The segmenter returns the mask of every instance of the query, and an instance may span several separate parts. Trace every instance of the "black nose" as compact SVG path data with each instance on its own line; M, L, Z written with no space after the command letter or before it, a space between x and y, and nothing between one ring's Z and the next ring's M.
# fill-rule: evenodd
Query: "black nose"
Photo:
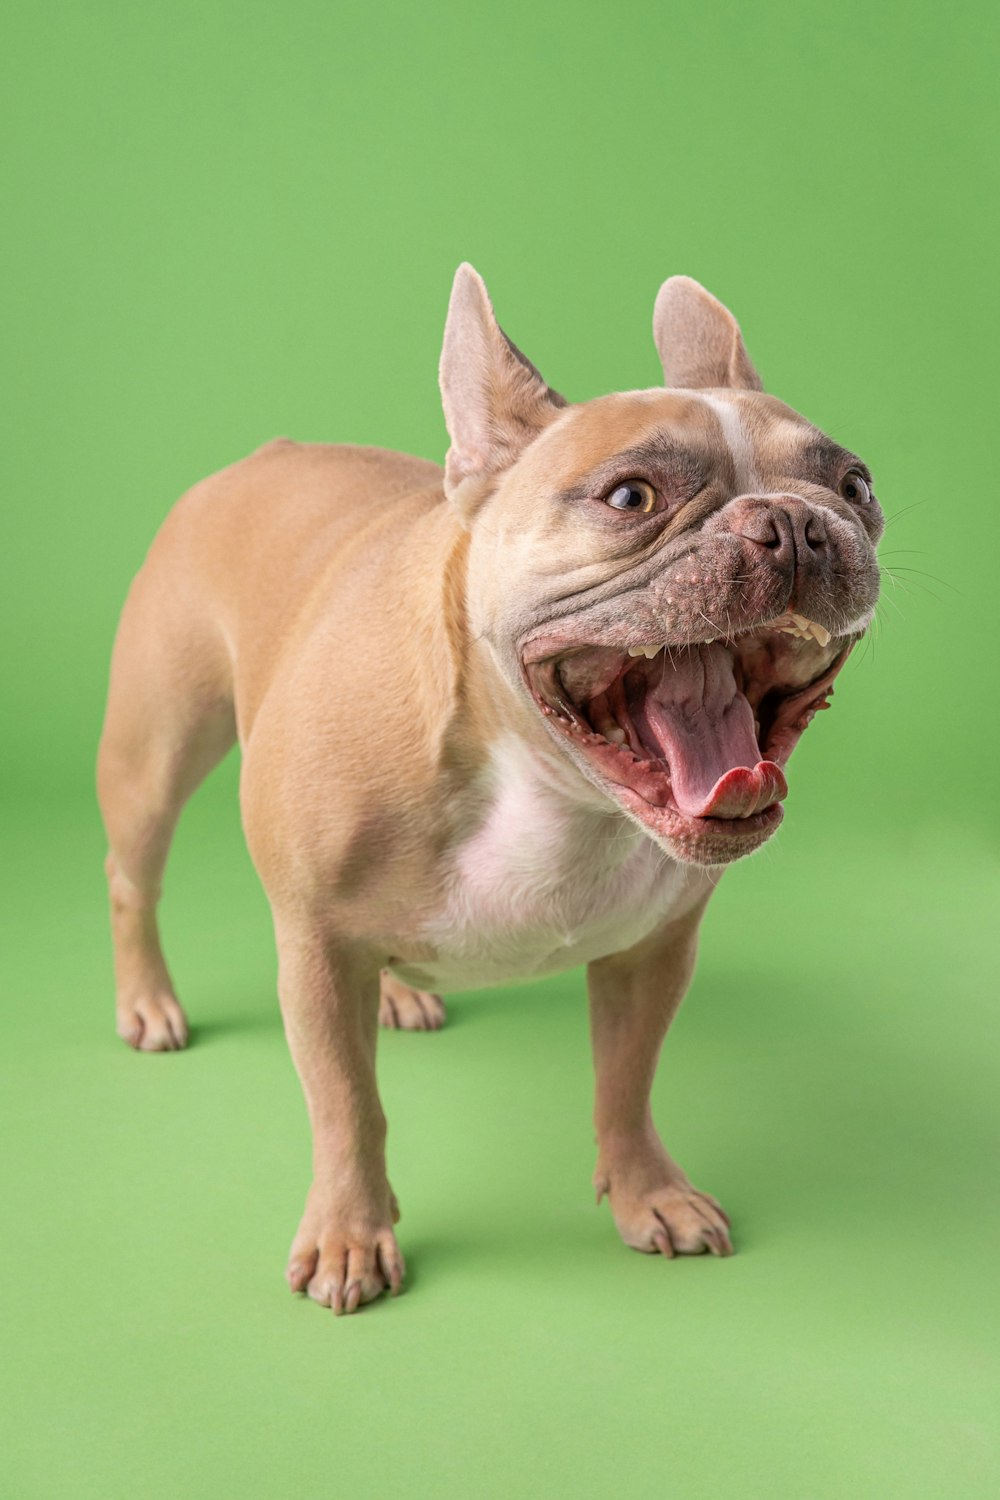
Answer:
M822 519L804 504L778 504L752 501L741 508L733 524L733 530L738 535L771 553L775 562L802 562L823 552L827 544L827 532Z

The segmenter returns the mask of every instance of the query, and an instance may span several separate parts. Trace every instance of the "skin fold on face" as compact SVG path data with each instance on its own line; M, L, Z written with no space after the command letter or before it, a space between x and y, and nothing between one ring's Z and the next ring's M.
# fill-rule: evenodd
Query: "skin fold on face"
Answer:
M758 847L781 822L787 759L811 717L828 702L834 679L872 617L880 578L874 551L884 525L865 463L763 389L731 312L686 276L668 278L655 300L653 326L666 388L620 393L569 406L498 327L485 286L471 266L457 272L441 354L441 390L451 440L444 485L470 532L468 595L473 638L486 642L511 691L537 715L536 727L596 786L676 858L698 864L724 864Z
M472 519L475 626L490 642L513 688L530 696L548 730L584 774L680 859L707 864L726 863L758 847L780 823L787 759L814 712L826 705L834 679L871 617L879 588L875 548L883 523L866 465L783 404L759 391L654 391L612 396L562 410L524 452Z

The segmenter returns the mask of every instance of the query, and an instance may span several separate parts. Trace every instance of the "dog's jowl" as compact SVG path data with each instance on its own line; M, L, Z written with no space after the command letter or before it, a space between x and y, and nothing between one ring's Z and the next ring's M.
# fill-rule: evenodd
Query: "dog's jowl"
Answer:
M659 1047L692 975L699 921L726 865L758 848L781 823L789 755L872 616L879 582L874 549L883 524L866 465L762 388L732 315L693 280L670 278L656 300L653 325L666 385L569 404L499 330L481 278L467 265L455 277L439 376L451 444L444 467L381 449L274 442L191 490L170 513L129 593L116 642L99 768L115 950L118 1033L140 1052L183 1048L188 1029L161 951L155 913L173 829L184 801L237 739L243 752L242 802L249 847L273 908L283 1020L314 1130L313 1181L286 1268L290 1286L339 1311L351 1311L404 1281L375 1068L377 1023L433 1030L445 1019L439 994L587 965L596 1078L597 1183L628 1246L665 1255L731 1251L729 1221L717 1200L691 1184L657 1137L648 1102Z

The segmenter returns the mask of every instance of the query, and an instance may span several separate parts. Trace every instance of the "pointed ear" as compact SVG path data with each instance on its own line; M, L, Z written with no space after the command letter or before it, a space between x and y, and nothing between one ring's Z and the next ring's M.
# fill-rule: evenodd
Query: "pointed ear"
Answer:
M654 339L663 365L665 382L668 387L695 388L729 387L761 390L762 382L747 354L737 322L729 310L696 281L684 276L674 276L664 282L656 299L653 318Z
M464 262L456 271L446 323L440 366L440 383L445 419L451 442L446 461L445 489L451 494L467 480L489 479L512 465L523 450L567 403L546 384L541 375L499 328L484 282L472 266Z

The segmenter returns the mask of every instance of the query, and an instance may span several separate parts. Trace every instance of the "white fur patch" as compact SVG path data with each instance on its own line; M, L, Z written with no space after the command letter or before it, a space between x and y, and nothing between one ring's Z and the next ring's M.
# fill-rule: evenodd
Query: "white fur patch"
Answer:
M633 946L670 914L681 915L704 888L706 873L677 863L591 786L556 752L550 759L513 736L495 743L486 775L491 794L484 819L472 837L457 852L444 907L421 934L438 952L429 964L397 961L392 968L406 981L427 989L465 989L554 973Z
M737 406L728 400L715 396L699 393L699 399L711 408L719 420L724 438L732 456L736 477L736 493L746 493L757 490L761 481L755 465L753 447L743 425Z

